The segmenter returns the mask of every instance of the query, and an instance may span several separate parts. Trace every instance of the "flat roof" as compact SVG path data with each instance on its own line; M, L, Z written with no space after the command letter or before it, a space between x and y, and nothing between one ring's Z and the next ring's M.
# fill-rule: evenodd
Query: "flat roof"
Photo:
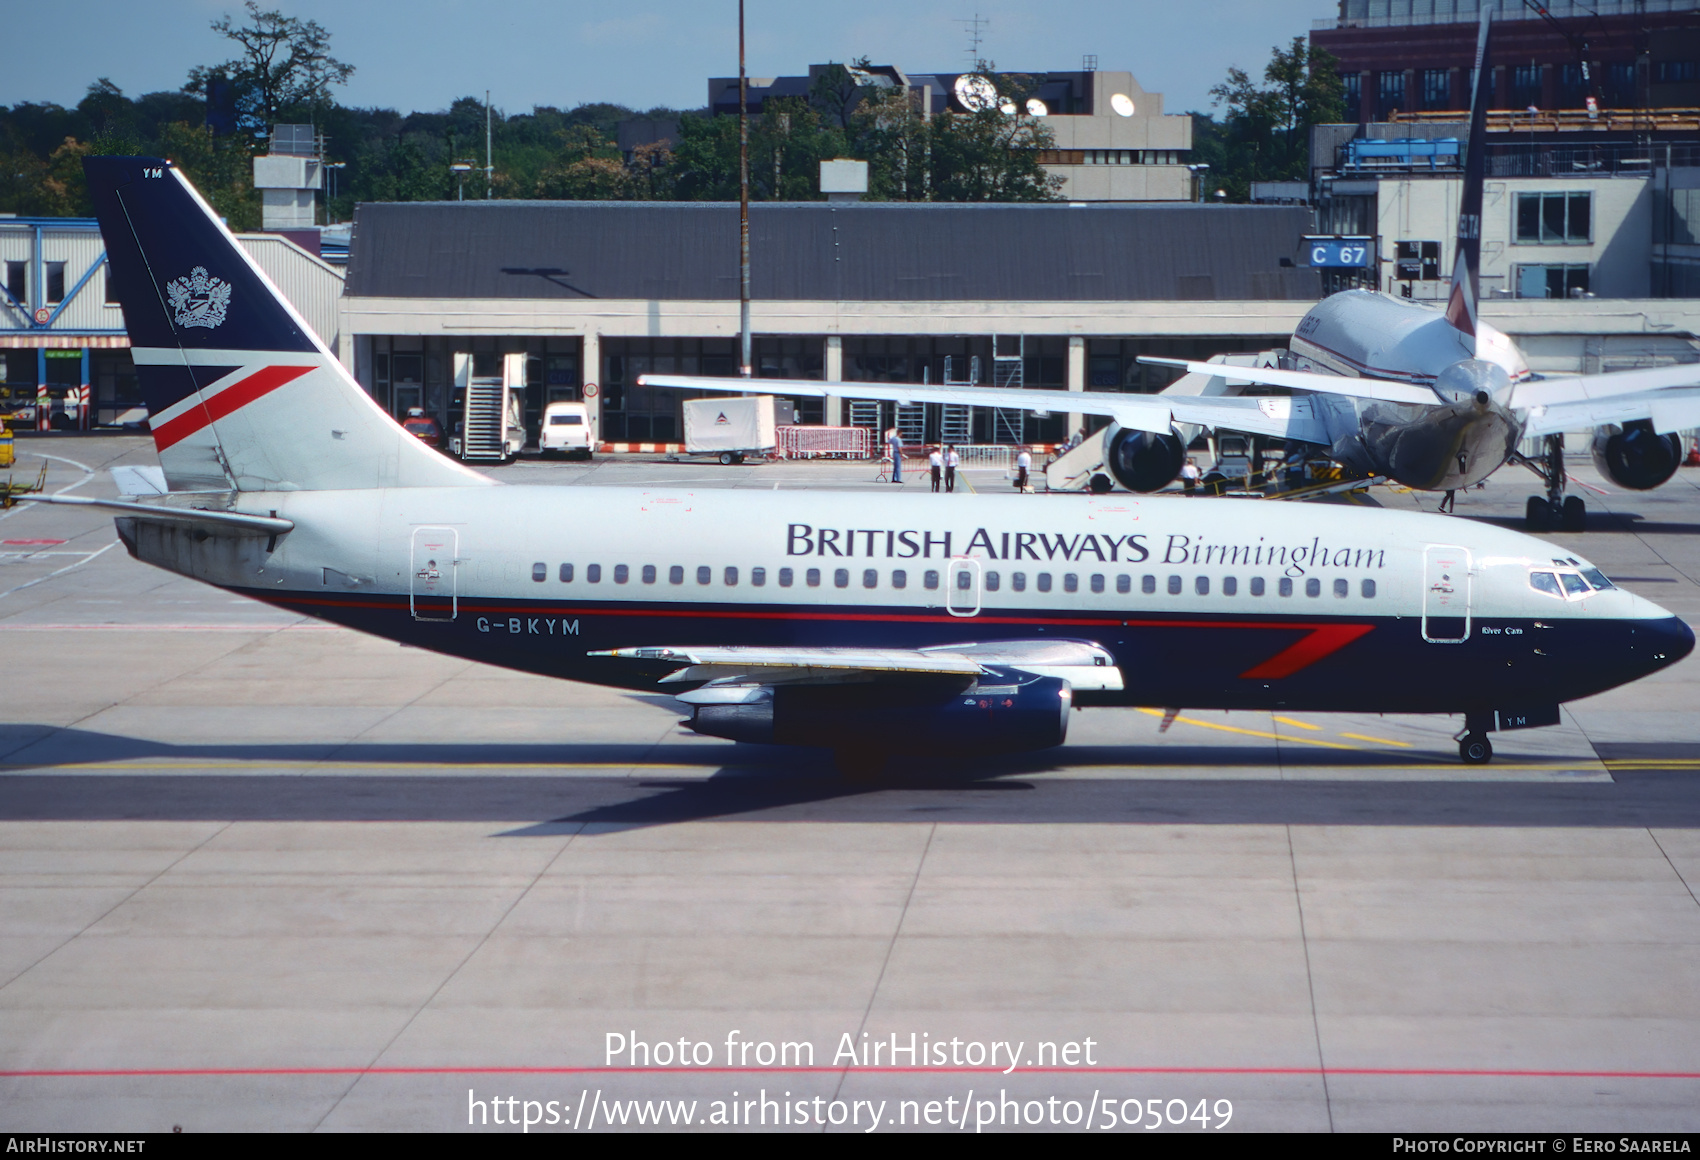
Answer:
M1316 271L1280 262L1295 259L1313 218L1306 207L1101 203L806 203L761 203L751 206L752 296L767 301L899 301L1314 300L1321 295ZM738 219L736 203L487 201L361 204L356 211L347 277L347 296L380 298L737 300L739 290Z

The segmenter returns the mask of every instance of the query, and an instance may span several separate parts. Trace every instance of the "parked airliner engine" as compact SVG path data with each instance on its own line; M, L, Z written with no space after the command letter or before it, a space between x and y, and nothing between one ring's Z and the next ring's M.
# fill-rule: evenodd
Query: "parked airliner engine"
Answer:
M935 697L924 696L924 685L889 682L750 686L747 699L735 703L696 704L689 725L696 732L742 742L855 749L883 745L909 752L944 756L1033 751L1064 743L1073 693L1065 680L1017 672L983 677L957 692L941 688Z
M1674 433L1657 435L1648 420L1637 420L1621 426L1605 425L1596 430L1591 449L1593 459L1598 470L1620 486L1636 490L1648 490L1660 486L1672 477L1683 458L1681 438Z
M1130 490L1138 492L1156 492L1171 483L1179 474L1185 458L1185 443L1177 433L1158 434L1115 426L1107 433L1104 441L1106 465L1119 483Z

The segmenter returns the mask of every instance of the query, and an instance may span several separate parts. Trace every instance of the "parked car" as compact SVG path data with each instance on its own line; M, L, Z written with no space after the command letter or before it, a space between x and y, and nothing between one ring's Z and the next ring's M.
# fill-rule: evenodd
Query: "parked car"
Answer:
M441 449L443 440L441 427L436 420L426 415L421 408L411 408L402 423L404 429L432 448Z
M582 402L554 402L546 406L539 436L539 450L542 455L561 454L589 459L592 455L587 405Z

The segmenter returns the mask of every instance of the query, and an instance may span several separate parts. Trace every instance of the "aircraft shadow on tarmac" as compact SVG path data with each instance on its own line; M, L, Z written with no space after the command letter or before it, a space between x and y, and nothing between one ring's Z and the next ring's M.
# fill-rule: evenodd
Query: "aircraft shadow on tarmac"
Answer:
M514 837L621 830L704 820L795 822L1400 825L1700 828L1700 744L1618 745L1601 757L1635 765L1609 782L1456 780L1456 768L1436 757L1406 761L1392 781L1385 756L1345 751L1304 755L1305 768L1329 768L1326 780L1283 774L1283 755L1273 746L1091 746L976 762L900 761L877 783L840 778L820 751L720 745L635 746L372 744L173 744L42 725L2 725L0 746L0 820L459 821L519 825L500 834ZM1114 768L1159 771L1126 778L1045 776L1066 760L1066 769ZM134 771L59 772L69 765L134 763ZM609 773L548 773L548 769L606 767ZM1410 779L1427 763L1437 770L1433 780ZM1222 769L1257 770L1268 771L1224 778ZM707 777L677 776L692 765Z

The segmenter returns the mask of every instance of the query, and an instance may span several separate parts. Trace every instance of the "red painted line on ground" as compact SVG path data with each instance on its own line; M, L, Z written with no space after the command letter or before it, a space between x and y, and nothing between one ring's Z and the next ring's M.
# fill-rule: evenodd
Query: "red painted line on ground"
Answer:
M178 442L268 393L313 370L313 366L265 366L205 400L200 404L153 428L157 451L163 451Z
M0 540L0 545L61 545L68 541L61 539L43 539L12 539Z
M482 1066L350 1067L60 1069L0 1070L0 1078L26 1078L232 1077L386 1075L499 1075L810 1074L952 1074L1023 1075L1077 1074L1106 1075L1149 1075L1429 1077L1495 1078L1656 1079L1700 1080L1700 1072L1562 1069L1236 1067L1149 1066L1139 1067L1023 1067L1011 1073L997 1067L663 1067Z

